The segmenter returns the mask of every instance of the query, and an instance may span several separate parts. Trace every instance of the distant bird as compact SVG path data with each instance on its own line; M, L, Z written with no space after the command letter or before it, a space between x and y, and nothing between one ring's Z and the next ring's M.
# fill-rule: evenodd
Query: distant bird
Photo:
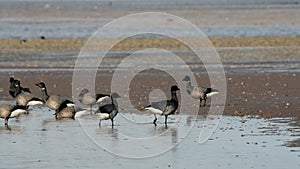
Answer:
M107 104L99 107L99 109L95 112L98 116L100 120L99 123L99 127L101 127L101 122L102 120L106 120L110 119L112 123L112 128L114 125L113 121L114 117L118 114L118 104L116 99L121 97L120 96L118 93L112 93L111 96L111 102L112 102L111 104Z
M39 105L43 104L43 100L40 99L40 98L33 96L28 88L25 88L21 87L20 81L11 77L10 80L10 85L9 92L12 97L16 99L17 105L30 106Z
M19 105L5 104L1 104L0 107L0 118L2 118L6 121L4 122L5 126L8 126L8 122L9 118L13 118L18 116L23 113L27 113L27 108L28 107Z
M175 85L171 87L171 99L169 100L164 100L156 102L153 102L144 109L151 111L154 114L155 118L153 122L153 123L156 127L156 123L157 119L156 114L160 115L164 115L165 117L165 126L167 126L167 119L168 115L174 114L176 111L178 107L178 99L176 93L179 90L178 86Z
M45 84L44 82L40 82L35 85L38 86L40 88L43 95L42 97L44 102L45 102L45 105L49 108L56 111L57 114L58 110L62 105L63 104L67 105L69 107L73 107L75 106L74 102L63 97L58 95L48 95L47 89Z
M20 44L24 44L28 41L26 39L22 39L21 41L20 39Z
M203 87L197 86L199 87L195 87L191 85L191 80L189 76L185 76L183 80L181 80L186 82L186 90L189 95L193 98L196 99L200 99L200 108L202 105L201 106L202 101L204 101L203 108L206 104L206 101L208 97L210 97L219 93L220 92L216 89L209 88Z
M79 100L82 104L90 106L90 110L92 113L92 106L95 104L100 104L109 99L110 97L110 95L104 94L98 94L92 95L94 94L90 93L88 89L84 89L80 92L79 96Z

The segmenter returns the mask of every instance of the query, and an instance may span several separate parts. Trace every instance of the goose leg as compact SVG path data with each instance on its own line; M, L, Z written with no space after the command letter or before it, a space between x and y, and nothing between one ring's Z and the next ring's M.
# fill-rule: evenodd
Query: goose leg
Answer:
M153 122L153 123L156 127L157 124L156 123L157 119L156 114L154 114L155 118Z
M29 110L29 106L26 106L26 110ZM29 111L26 111L25 114L29 114Z
M200 97L200 107L202 107L201 102L202 104L202 99Z
M99 122L99 127L101 127L101 119Z
M55 110L55 113L52 115L55 115L55 119L57 119L58 110Z
M90 114L92 114L92 103L90 106Z
M10 131L11 131L11 129L8 125L4 127L6 128L6 129Z
M5 118L5 126L8 126L8 118Z
M204 99L204 103L203 107L207 106L206 105L206 98Z
M112 129L114 126L113 119L111 119L112 125Z
M167 126L167 115L165 115L165 126Z

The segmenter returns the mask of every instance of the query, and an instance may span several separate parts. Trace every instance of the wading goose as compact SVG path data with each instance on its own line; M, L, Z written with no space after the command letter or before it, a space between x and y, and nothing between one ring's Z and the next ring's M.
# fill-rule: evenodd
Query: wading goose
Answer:
M10 77L10 82L9 80L10 84L9 93L14 99L16 97L17 91L17 87L15 86L19 85L20 87L21 92L25 92L30 93L32 92L28 89L30 88L24 88L20 85L20 81L16 79L15 79L12 77Z
M104 94L96 94L94 95L90 93L88 89L84 89L80 92L79 96L79 100L83 105L87 105L90 106L90 110L92 113L92 106L95 104L100 104L109 99L110 97L110 95Z
M178 107L178 99L176 93L176 91L181 90L178 88L179 87L174 85L174 86L171 87L171 98L170 100L166 100L155 102L153 102L148 106L144 109L151 111L154 114L155 118L153 122L153 123L156 127L156 123L157 119L156 114L163 115L165 116L165 126L167 126L167 119L168 115L174 114L176 111Z
M27 113L27 109L26 108L28 107L19 105L6 104L2 104L1 106L0 104L0 118L3 118L4 120L5 127L6 126L8 126L8 120L9 118L13 118L18 116L23 113Z
M87 114L87 111L78 107L72 106L73 107L68 107L69 102L67 101L66 101L62 103L58 109L57 109L55 114L54 114L56 119L69 118L75 119L76 118L80 118L82 116Z
M67 105L68 107L72 107L76 105L71 101L58 95L50 95L49 97L46 86L44 82L41 82L36 84L36 86L38 86L40 88L43 95L42 97L44 102L45 102L45 105L49 108L56 111L56 114L58 110L62 105L63 103Z
M113 121L114 117L118 114L118 104L116 99L121 97L120 96L118 93L112 93L111 96L111 102L112 102L111 104L107 104L99 107L99 109L94 113L98 113L97 114L100 120L99 123L99 127L101 127L101 122L102 120L106 120L110 119L112 123L112 128L114 125Z
M43 100L34 96L30 93L29 89L27 90L26 88L22 88L20 84L20 81L12 78L10 80L12 81L10 87L10 93L15 99L17 103L17 105L28 106L40 105L43 104Z
M195 87L191 85L191 81L189 76L185 76L183 80L181 80L186 82L186 90L189 95L193 98L196 99L200 99L200 108L201 106L202 100L204 101L203 108L206 104L206 101L207 97L210 97L214 95L219 93L219 91L215 89L203 87L197 86L199 87Z

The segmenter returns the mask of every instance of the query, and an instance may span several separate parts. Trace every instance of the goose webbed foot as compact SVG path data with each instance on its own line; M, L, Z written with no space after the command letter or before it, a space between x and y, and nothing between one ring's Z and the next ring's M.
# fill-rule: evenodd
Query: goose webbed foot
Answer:
M10 131L11 129L8 124L8 119L5 119L5 128Z

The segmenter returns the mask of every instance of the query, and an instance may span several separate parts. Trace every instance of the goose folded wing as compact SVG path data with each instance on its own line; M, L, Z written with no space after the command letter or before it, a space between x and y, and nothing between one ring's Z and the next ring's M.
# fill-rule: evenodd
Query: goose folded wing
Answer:
M95 96L96 98L96 102L99 103L105 101L105 100L110 98L110 95L104 94L97 94Z
M152 102L151 105L148 107L150 107L161 110L162 112L164 110L168 103L168 101L166 100L162 100L164 101Z
M110 104L109 104L107 105L106 105L99 107L100 112L103 113L110 113L116 109L114 105Z
M21 91L24 92L31 93L30 89L28 88L23 88L22 86Z

